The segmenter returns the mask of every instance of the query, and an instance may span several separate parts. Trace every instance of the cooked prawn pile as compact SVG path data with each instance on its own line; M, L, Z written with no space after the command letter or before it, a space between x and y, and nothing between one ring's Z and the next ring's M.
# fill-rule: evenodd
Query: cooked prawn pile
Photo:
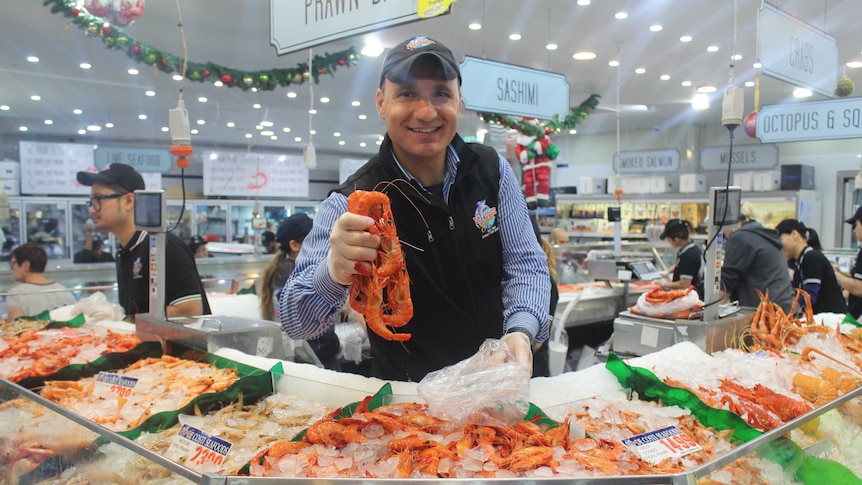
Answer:
M140 343L140 339L133 334L123 334L101 329L50 329L37 331L28 331L14 337L5 337L0 340L0 376L15 382L31 376L46 376L54 373L70 364L78 364L90 362L107 353L128 351Z
M159 412L177 410L201 394L224 391L238 379L236 368L221 369L209 364L164 355L160 358L143 359L114 374L138 380L128 395L114 392L111 385L96 382L96 377L86 378L76 381L46 381L45 386L41 391L41 395L65 407L114 431L128 430L137 427L150 416Z
M51 323L47 321L27 318L19 318L10 320L2 318L0 318L0 336L14 336L27 331L32 331L41 330Z

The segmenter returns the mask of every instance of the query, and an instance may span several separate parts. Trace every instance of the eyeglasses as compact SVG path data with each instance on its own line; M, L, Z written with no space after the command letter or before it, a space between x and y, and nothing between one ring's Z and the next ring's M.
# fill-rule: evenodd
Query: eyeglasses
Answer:
M86 205L89 208L93 208L96 212L100 211L103 200L111 199L115 199L120 197L129 193L130 192L123 192L121 193L107 194L101 195L97 195L92 197L87 200Z

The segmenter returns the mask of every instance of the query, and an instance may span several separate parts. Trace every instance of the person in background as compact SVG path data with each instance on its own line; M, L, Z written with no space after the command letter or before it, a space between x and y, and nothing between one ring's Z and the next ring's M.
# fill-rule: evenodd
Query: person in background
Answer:
M550 279L550 295L549 318L549 326L553 321L559 299L559 290L557 284L557 280L556 263L552 245L542 237L537 223L535 219L531 218L533 229L543 251L546 255ZM549 351L547 342L543 342L535 345L533 351L533 377L550 377L549 360Z
M428 373L456 363L475 354L486 339L501 339L516 362L532 366L532 345L548 339L549 276L546 258L533 234L522 190L508 162L489 146L464 142L457 132L461 107L460 72L451 50L429 37L414 37L397 45L385 56L375 105L388 130L377 154L322 202L282 298L280 316L283 329L294 339L316 338L337 321L348 295L357 262L370 262L377 257L380 238L368 230L376 223L371 217L347 212L347 197L356 190L386 189L385 181L394 185L387 192L409 275L413 316L398 332L411 334L409 341L389 341L371 331L372 375L388 380L419 381Z
M813 239L819 243L819 239L815 231L807 227L800 221L793 219L785 219L776 226L776 230L784 247L784 252L793 271L792 286L806 292L810 297L813 313L847 313L847 307L841 288L831 264L821 251L811 246L808 240ZM800 310L805 301L800 294Z
M568 244L569 240L569 236L567 232L563 228L559 227L555 227L551 233L551 242L556 245Z
M44 275L48 259L47 254L40 244L32 243L26 243L15 248L11 253L10 264L12 274L15 280L21 283L6 290L9 294L6 299L7 309L7 318L11 320L23 316L34 316L44 311L76 303L74 296L62 285L47 279Z
M261 315L263 319L268 320L278 321L279 317L277 303L288 277L294 271L296 259L302 247L303 242L313 226L312 220L307 214L297 213L284 220L279 227L276 236L276 243L280 249L265 268L258 281L261 304ZM337 371L341 370L337 357L340 352L340 342L332 326L320 337L306 340L312 348L320 361L326 368Z
M84 248L74 254L73 263L87 263L110 262L115 262L114 258L110 253L103 250L103 240L98 236L89 234L85 237Z
M862 207L859 207L851 218L844 221L852 226L856 239L860 242L859 249L855 263L850 273L845 273L840 271L835 263L833 269L836 277L842 288L848 292L848 311L855 319L859 320L862 316Z
M117 261L118 300L128 316L149 312L149 232L136 230L134 219L135 190L142 190L146 188L142 177L132 166L116 163L97 173L78 172L76 178L81 185L91 186L91 193L87 205L97 230L113 233L121 245L116 257ZM185 243L173 233L167 233L165 245L165 299L167 316L182 315L196 316L210 313L210 307L193 257Z
M741 203L739 223L729 226L722 231L727 239L725 246L725 259L721 271L721 300L736 299L742 307L757 307L761 301L756 292L768 293L769 300L780 305L785 312L789 311L794 295L788 275L785 257L782 248L782 244L775 230L764 228L758 221L760 215L749 201Z
M209 254L206 246L208 242L202 237L198 235L192 237L189 242L188 247L191 252L195 258L208 258Z
M667 240L671 247L678 249L677 261L672 269L672 277L670 281L664 279L660 281L661 287L669 289L686 289L693 285L696 289L699 297L702 301L704 297L704 287L703 283L704 271L703 251L690 237L693 230L690 222L679 219L670 219L665 224L664 229L659 236L661 240Z
M276 236L274 232L268 230L261 233L261 245L264 249L264 254L275 254L278 249L278 245L276 240Z

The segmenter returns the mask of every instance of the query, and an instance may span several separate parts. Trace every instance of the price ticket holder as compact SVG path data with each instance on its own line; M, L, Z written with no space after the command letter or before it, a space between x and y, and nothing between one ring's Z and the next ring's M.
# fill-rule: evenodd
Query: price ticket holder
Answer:
M147 272L149 280L149 314L156 319L165 319L165 249L167 224L165 192L161 190L135 190L134 216L136 229L146 231L150 234L149 247L149 267Z

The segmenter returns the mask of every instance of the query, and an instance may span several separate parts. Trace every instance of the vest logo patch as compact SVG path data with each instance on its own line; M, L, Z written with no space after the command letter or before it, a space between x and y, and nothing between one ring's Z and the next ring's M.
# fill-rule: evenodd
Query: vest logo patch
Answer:
M496 220L497 208L488 206L485 198L476 203L476 210L474 214L473 220L477 228L479 228L482 234L483 239L495 233L499 230L499 226Z
M132 279L140 279L141 277L141 273L143 266L140 256L133 262L132 269Z

